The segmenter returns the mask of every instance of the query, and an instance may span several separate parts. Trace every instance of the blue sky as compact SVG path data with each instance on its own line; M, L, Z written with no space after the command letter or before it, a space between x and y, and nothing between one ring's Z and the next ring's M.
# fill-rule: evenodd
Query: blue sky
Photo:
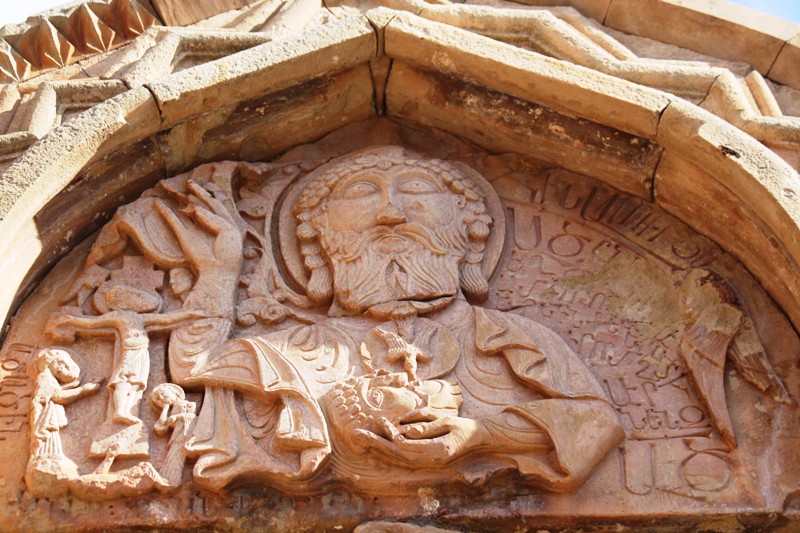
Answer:
M731 0L735 3L741 4L761 11L773 14L785 19L800 23L800 1L796 0Z
M3 0L0 9L0 25L22 22L30 15L61 5L72 3L64 0ZM800 0L731 0L737 3L744 5L800 23Z

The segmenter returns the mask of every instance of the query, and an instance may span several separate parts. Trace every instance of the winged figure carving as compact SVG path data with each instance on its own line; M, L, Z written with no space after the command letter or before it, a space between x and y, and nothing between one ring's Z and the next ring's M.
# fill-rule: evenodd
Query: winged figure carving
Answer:
M685 331L681 341L680 352L689 375L700 398L707 407L713 426L730 447L736 447L736 439L726 402L724 386L724 375L726 363L729 359L742 378L762 392L771 396L776 402L791 403L791 399L768 359L753 323L736 305L736 297L729 285L717 275L703 270L703 277L698 279L699 283L712 286L719 297L719 302L704 308Z

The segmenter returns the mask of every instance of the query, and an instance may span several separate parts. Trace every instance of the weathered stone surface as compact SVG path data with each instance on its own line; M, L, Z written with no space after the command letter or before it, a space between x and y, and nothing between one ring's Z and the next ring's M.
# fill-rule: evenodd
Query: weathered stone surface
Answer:
M177 0L150 0L161 18L167 25L174 26L185 26L218 14L222 12L239 8L249 3L251 0L205 0L201 2L189 2Z
M674 161L677 154L671 153L669 165L658 170L655 187L657 198L670 202L670 211L707 232L718 226L720 233L715 239L734 252L736 257L749 265L772 295L792 317L796 316L798 288L796 281L787 276L772 277L771 272L789 273L798 270L798 240L795 236L799 213L796 198L800 180L796 172L777 156L757 151L755 141L715 118L703 116L703 112L677 101L664 112L658 138L668 155L673 147L692 146L698 149L689 162L707 174L691 179L692 172L683 173ZM772 257L757 267L751 259ZM717 156L721 153L726 156L721 162ZM752 203L745 203L745 198L752 199Z
M761 284L770 291L784 309L795 309L799 287L795 284L788 285L785 274L797 270L797 262L792 258L786 256L778 245L781 235L764 227L764 221L755 213L743 206L740 199L726 181L721 180L722 173L709 174L691 163L682 160L666 150L659 165L655 179L656 203L671 213L685 220L691 220L693 228L702 233L708 233L717 228L719 242L736 257L745 262L759 256L764 260L765 267L751 267Z
M170 174L180 172L204 162L226 159L236 159L257 161L270 158L301 142L324 135L350 122L367 118L374 113L372 80L369 67L365 64L335 75L317 78L252 99L220 107L176 125L169 130L159 134L159 146Z
M575 8L585 15L593 18L602 23L605 17L612 0L569 0L565 1L549 0L523 0L519 3L527 4L533 6L560 6L567 5Z
M453 531L453 530L439 528L431 526L420 526L412 524L383 521L377 521L362 524L355 528L354 533L445 533Z
M374 56L376 48L375 34L367 20L359 14L332 20L315 28L308 34L301 37L292 37L264 44L232 56L179 73L166 81L147 84L159 103L163 126L169 126L201 113L207 109L227 105L234 101L248 100L265 93L284 89L299 82L346 69L367 61Z
M654 136L659 116L670 100L666 95L638 89L628 84L623 85L613 78L600 75L587 79L582 70L571 65L466 32L454 29L407 14L399 14L385 27L386 55L418 66L466 78L490 88L503 91L510 95L537 102L559 111L574 114L586 119L604 123L623 131L648 138Z
M795 88L800 88L800 74L797 67L800 62L800 33L789 40L788 40L781 50L771 67L768 74L770 78L780 83L788 85Z
M667 108L660 123L658 139L661 145L667 147L686 145L694 147L692 163L713 173L717 181L732 192L741 201L746 198L754 199L749 208L776 236L794 261L800 260L800 238L796 237L800 212L800 207L796 200L800 180L797 173L776 155L758 150L758 145L752 138L742 135L728 124L690 105L676 101Z
M604 22L608 26L630 33L647 36L718 57L749 62L764 75L768 72L785 42L798 34L800 26L731 2L720 3L713 0L612 0Z
M584 174L594 176L627 192L648 198L651 194L651 183L661 148L647 140L581 119L576 119L556 112L535 102L530 102L496 91L491 91L457 78L417 69L395 59L387 87L387 114L451 131L495 152L518 152ZM451 120L454 116L460 117L456 123ZM486 128L486 124L494 124L492 128Z
M181 32L167 33L153 46L147 50L139 60L122 74L121 79L131 87L166 77L173 73L215 60L270 41L270 35L261 33L209 31L201 32Z

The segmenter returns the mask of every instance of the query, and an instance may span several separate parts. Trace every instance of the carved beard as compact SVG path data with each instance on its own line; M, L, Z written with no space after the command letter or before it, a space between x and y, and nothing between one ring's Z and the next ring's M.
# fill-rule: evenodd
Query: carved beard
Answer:
M465 255L467 243L466 229L462 223L455 222L441 228L430 230L415 224L405 224L393 227L378 226L362 233L324 229L319 241L332 263L335 300L341 308L352 314L358 314L382 304L397 302L407 302L415 308L421 308L415 303L456 296L459 289L459 267Z

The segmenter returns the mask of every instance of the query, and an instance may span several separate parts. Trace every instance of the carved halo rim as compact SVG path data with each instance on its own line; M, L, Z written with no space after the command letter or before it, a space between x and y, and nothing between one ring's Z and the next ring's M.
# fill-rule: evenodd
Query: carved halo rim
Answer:
M309 278L297 243L296 228L296 219L293 212L293 208L305 186L323 172L325 167L343 160L387 149L401 149L406 156L443 160L452 165L479 188L483 195L488 215L492 218L492 227L485 247L482 270L487 280L491 280L499 264L505 243L506 227L505 213L500 198L491 183L475 169L461 161L437 158L406 147L400 144L371 146L328 159L318 167L286 187L278 209L278 227L277 238L283 267L292 282L305 291L307 287Z

